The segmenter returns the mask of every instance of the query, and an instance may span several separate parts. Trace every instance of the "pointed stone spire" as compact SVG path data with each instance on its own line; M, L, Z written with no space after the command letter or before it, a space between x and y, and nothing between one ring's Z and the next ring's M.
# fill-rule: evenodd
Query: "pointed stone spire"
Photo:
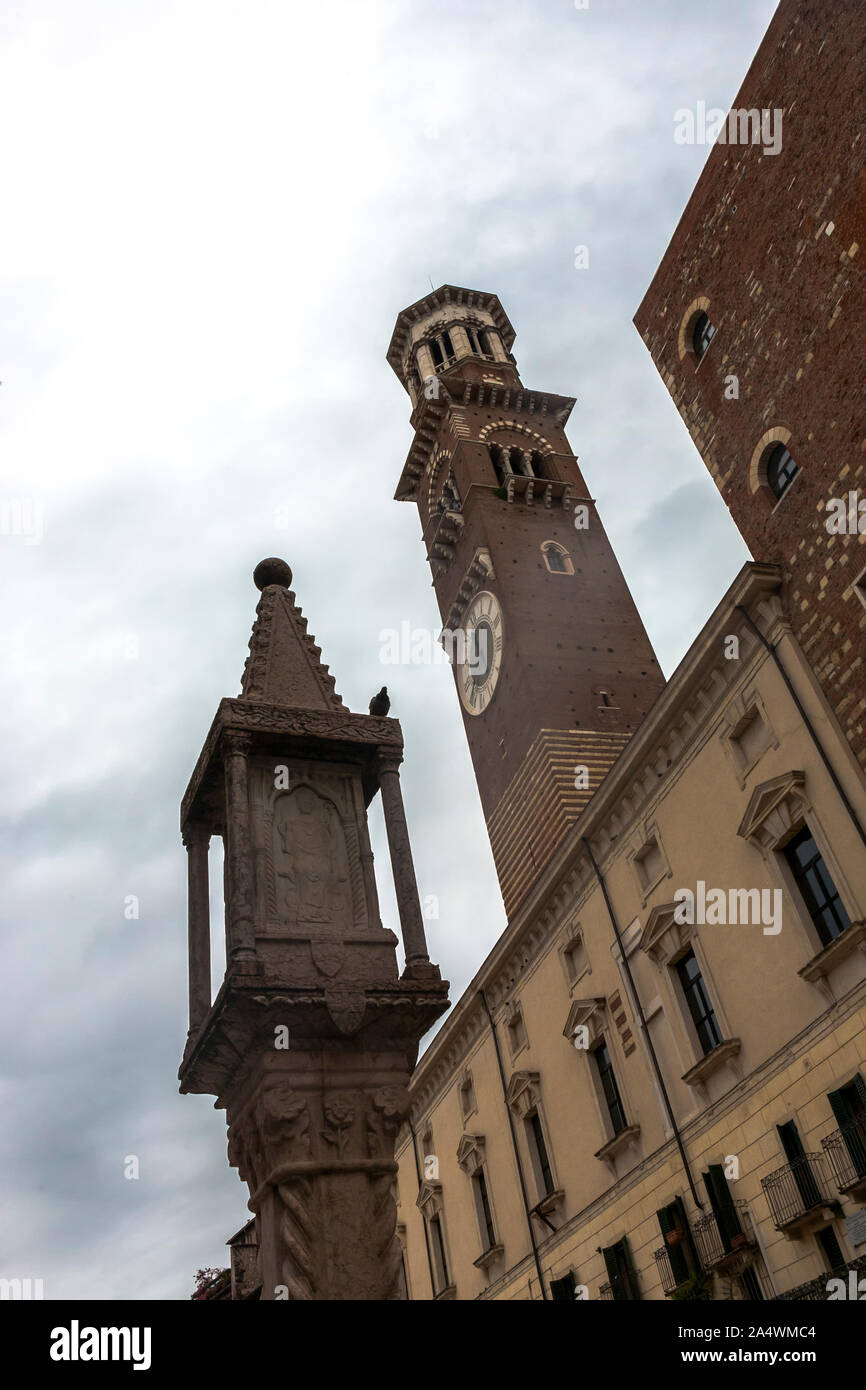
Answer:
M242 679L241 699L262 701L294 708L325 710L340 710L344 708L341 697L336 692L334 679L321 659L321 650L307 630L307 622L295 601L295 594L291 591L292 571L282 559L270 558L259 563L252 578L262 595L258 605Z

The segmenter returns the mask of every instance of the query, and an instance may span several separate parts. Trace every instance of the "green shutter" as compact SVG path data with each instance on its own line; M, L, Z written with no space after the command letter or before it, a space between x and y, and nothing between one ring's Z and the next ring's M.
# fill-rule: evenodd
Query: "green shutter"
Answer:
M708 1171L702 1175L725 1251L730 1251L733 1236L740 1234L740 1225L738 1216L722 1165L710 1165Z
M792 1120L781 1125L776 1125L784 1153L789 1162L793 1162L804 1157L804 1149L796 1125Z
M840 1127L844 1128L852 1123L854 1118L847 1098L841 1089L827 1094L835 1117ZM862 1081L858 1073L858 1080Z
M604 1248L602 1252L604 1257L607 1273L613 1290L614 1300L619 1301L633 1300L637 1298L637 1292L632 1270L627 1238L623 1238L611 1247Z

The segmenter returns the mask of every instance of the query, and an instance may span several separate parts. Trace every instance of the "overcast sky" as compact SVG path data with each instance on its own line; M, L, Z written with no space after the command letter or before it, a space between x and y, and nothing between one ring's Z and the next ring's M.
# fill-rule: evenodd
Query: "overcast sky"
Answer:
M730 105L774 10L774 0L592 0L585 11L569 0L328 0L328 4L228 0L10 0L0 11L0 451L7 534L0 535L4 644L0 714L5 725L2 998L0 1002L0 1276L44 1278L46 1298L188 1298L198 1266L227 1264L224 1242L247 1218L246 1191L226 1162L224 1116L207 1097L178 1096L176 1074L187 1030L185 857L177 829L179 801L220 697L237 694L257 597L250 572L261 557L278 553L293 566L296 594L348 706L359 711L386 679L407 741L403 782L421 892L440 897L440 921L428 923L432 950L457 998L505 924L451 675L445 666L382 669L381 630L439 622L414 506L391 501L410 441L408 400L383 358L398 311L444 281L498 293L518 333L514 352L526 385L579 398L568 432L666 674L670 674L747 554L631 322L708 153L672 139L677 108ZM397 926L378 807L372 825L385 923ZM589 247L590 269L574 269L574 246ZM140 898L140 919L124 920L126 896ZM125 1156L139 1157L140 1179L124 1179Z

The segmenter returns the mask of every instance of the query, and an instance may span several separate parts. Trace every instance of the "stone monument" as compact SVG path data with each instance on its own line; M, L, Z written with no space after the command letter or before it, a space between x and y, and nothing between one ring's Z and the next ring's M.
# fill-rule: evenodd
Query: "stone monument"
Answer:
M253 578L261 593L239 697L222 699L182 802L181 828L189 859L189 1034L179 1074L181 1093L211 1093L228 1117L228 1158L248 1186L259 1248L262 1298L320 1300L401 1298L400 1249L396 1234L394 1140L408 1109L407 1087L421 1037L447 1007L447 983L429 960L399 780L403 746L398 720L347 711L290 590L292 572L282 560L268 559L257 567ZM399 975L394 934L381 923L365 810L381 792L406 964ZM214 834L225 844L226 973L217 997L211 1003L208 844Z

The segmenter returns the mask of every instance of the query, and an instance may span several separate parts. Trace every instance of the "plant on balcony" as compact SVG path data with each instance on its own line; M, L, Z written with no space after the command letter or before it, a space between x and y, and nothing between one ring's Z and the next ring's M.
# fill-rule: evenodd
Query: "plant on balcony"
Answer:
M671 1296L672 1300L681 1301L707 1301L712 1300L712 1291L706 1274L702 1272L691 1276L685 1281L676 1287Z

